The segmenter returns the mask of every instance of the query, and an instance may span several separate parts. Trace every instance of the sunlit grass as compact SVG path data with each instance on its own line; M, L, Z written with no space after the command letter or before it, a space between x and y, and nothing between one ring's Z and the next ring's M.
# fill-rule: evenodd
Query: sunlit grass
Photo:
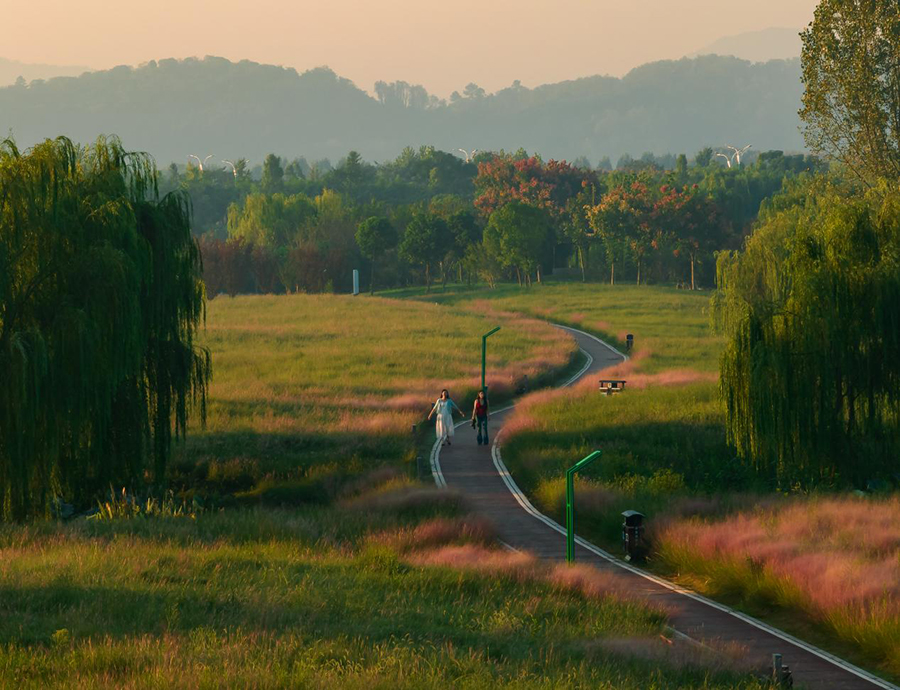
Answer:
M722 520L673 520L656 530L657 556L675 573L684 573L694 585L715 596L738 599L755 608L793 610L842 641L858 648L871 660L898 675L900 671L900 500L814 498L759 505Z
M497 400L509 395L520 380L547 381L572 362L576 350L570 338L538 320L508 315L485 315L431 304L333 295L282 295L278 296L218 297L209 303L204 343L211 350L214 368L206 430L195 424L173 467L172 482L184 491L198 489L252 499L271 495L271 486L294 482L292 494L298 502L329 491L328 478L362 472L380 464L402 464L415 458L414 424L421 424L443 387L447 389L462 408L469 404L480 384L481 334L498 324L502 330L491 338L488 360L489 387Z
M651 664L614 647L617 640L660 649L666 615L621 595L599 573L564 578L537 564L515 562L515 555L490 546L493 537L451 505L416 499L404 518L395 510L362 510L352 504L290 510L243 510L169 519L153 518L0 528L0 687L43 688L354 687L359 688L533 687L666 688L757 688L763 686L735 672L708 669L709 659L680 663L663 655ZM357 500L403 488L396 479L358 495ZM497 567L471 569L462 555L474 550L479 564L492 563ZM407 485L408 489L438 493L437 489Z
M599 335L619 348L624 348L627 334L634 335L635 350L632 354L641 362L639 371L650 374L676 369L690 369L702 372L717 372L719 355L722 349L722 339L711 332L708 307L710 292L678 290L667 287L570 283L548 283L526 289L510 285L499 286L494 290L483 288L469 290L460 286L426 296L411 290L388 293L394 296L428 300L458 306L477 306L479 302L491 304L493 308L516 312L577 327Z

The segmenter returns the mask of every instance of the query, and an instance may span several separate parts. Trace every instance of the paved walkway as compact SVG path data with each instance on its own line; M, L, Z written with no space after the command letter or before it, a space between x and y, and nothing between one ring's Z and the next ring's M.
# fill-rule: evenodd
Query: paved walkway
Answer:
M848 690L897 687L812 646L751 618L633 567L579 538L575 555L577 561L612 570L629 580L634 590L671 611L670 623L679 632L698 640L713 640L742 645L761 668L770 666L772 653L781 653L797 684L810 689ZM493 446L477 446L473 430L462 424L452 446L441 449L436 443L431 458L436 483L454 488L464 495L475 511L494 522L501 539L512 548L528 551L546 560L565 560L565 529L537 511L519 490L503 463L497 440L508 412L500 411L490 417ZM569 383L621 362L624 356L595 337L566 327L587 356L587 365Z

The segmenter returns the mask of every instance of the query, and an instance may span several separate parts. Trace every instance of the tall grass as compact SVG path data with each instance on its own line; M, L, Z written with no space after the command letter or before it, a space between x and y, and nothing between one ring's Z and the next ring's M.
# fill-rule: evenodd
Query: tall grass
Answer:
M755 607L785 609L798 612L821 628L862 651L869 658L895 674L900 674L900 499L816 498L757 508L715 521L674 520L659 529L656 538L658 556L673 570L687 574L710 593L740 598Z
M377 298L324 295L219 297L209 303L205 342L215 361L215 376L210 387L207 429L195 428L178 456L170 479L183 492L202 491L252 502L299 503L335 494L344 478L383 464L400 465L416 457L412 426L422 422L442 388L448 388L456 401L465 408L480 385L480 335L496 324L503 328L492 339L488 358L489 386L496 397L508 396L522 378L541 380L566 367L576 354L572 340L542 322L516 315L485 315L424 303L405 303Z
M458 514L454 507L419 500L413 512L358 510L351 505L203 513L193 518L151 518L0 527L0 687L43 688L357 687L362 688L526 687L675 688L760 688L749 676L706 667L707 660L671 665L665 658L649 663L616 647L615 640L634 639L647 646L663 632L664 614L618 596L600 576L584 575L581 582L563 582L538 573L524 582L503 564L511 555L491 548L489 527ZM356 486L356 500L405 488L397 477L369 487ZM493 562L499 567L469 569L460 554L477 549L478 563Z

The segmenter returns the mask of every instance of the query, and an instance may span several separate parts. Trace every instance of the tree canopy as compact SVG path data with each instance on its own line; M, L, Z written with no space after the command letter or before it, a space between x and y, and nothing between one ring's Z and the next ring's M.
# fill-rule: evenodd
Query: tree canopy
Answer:
M900 14L896 0L822 0L815 11L814 20L802 35L802 72L805 89L801 114L806 126L804 133L807 144L812 150L834 156L863 178L900 177Z
M742 458L786 487L822 482L864 484L867 480L896 470L900 408L900 235L900 196L884 187L862 199L820 183L775 200L741 253L720 254L718 269L719 290L714 300L716 324L729 337L721 368L721 387L726 406L728 436Z
M133 486L144 481L145 473L156 482L162 482L173 436L185 433L189 410L196 403L203 415L210 370L209 353L194 346L194 335L205 306L199 254L191 235L189 200L181 193L159 197L156 188L157 172L148 156L126 153L117 139L101 140L86 149L57 138L22 154L10 140L0 145L0 372L0 516L17 519L49 511L56 497L85 501L111 484Z

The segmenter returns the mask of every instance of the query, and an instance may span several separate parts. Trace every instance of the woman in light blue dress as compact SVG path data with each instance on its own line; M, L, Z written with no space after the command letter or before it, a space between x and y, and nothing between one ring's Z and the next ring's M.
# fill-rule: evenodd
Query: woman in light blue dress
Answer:
M436 413L436 435L439 440L444 441L447 445L451 445L450 439L454 434L453 414L454 410L463 416L462 412L454 402L450 398L448 390L444 389L428 416L428 421Z

